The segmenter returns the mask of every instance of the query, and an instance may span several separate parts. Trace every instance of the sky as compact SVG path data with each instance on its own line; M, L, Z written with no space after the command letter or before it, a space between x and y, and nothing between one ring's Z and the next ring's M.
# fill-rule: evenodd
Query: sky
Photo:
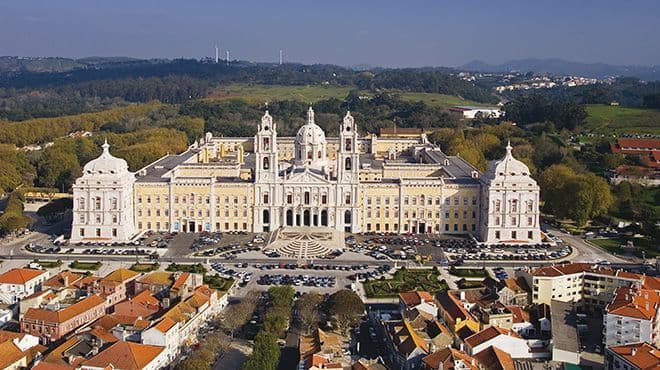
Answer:
M279 0L263 1L241 0L104 0L0 0L0 55L81 57L94 56L126 56L142 58L196 58L213 56L215 43L222 51L230 49L232 58L264 62L277 61L279 50L283 49L285 61L307 63L328 63L348 66L362 64L391 67L456 66L475 60L498 64L513 59L554 57L579 62L636 65L660 65L660 1L560 0L457 0L453 1L389 0L317 1Z

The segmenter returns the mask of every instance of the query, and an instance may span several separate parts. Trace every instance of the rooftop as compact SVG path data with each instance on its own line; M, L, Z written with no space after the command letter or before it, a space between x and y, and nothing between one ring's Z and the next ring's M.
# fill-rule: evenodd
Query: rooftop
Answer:
M43 270L20 268L14 268L0 275L0 284L23 284L36 278L42 275L47 273L47 271Z
M654 290L644 289L639 289L627 287L620 287L616 290L614 299L606 308L608 314L612 314L646 320L653 320L656 316L658 304L660 303L660 293Z
M164 347L134 343L132 342L118 341L110 347L88 360L83 362L82 365L103 368L111 366L115 369L130 370L141 370L152 362L164 349Z
M639 369L645 370L660 369L660 351L648 343L635 343L633 344L609 347L609 350L623 358L628 362L632 364Z
M25 314L23 319L30 320L36 320L51 323L62 323L70 319L94 308L105 304L105 300L97 295L91 295L67 307L57 310L50 310L43 308L29 308Z

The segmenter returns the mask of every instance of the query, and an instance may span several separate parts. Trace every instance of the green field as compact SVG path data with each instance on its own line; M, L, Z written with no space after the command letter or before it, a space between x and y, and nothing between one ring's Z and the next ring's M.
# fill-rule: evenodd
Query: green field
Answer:
M433 294L449 289L446 282L439 280L440 274L436 269L402 269L395 272L392 279L371 280L364 282L364 287L367 297L372 298L392 298L397 297L400 292L415 291L426 291Z
M227 291L231 288L234 283L234 278L224 278L217 274L212 275L206 274L203 278L203 282L208 285L212 288L221 291Z
M460 105L483 106L488 106L488 105L465 99L456 96L434 93L408 92L397 93L401 99L405 101L421 101L432 107L436 107L445 109L453 106Z
M645 258L652 258L660 255L660 252L651 240L646 238L638 238L620 237L618 238L605 238L591 239L590 242L602 248L611 253L618 254L622 254L621 245L625 244L628 240L632 240L633 244L636 248L634 254L639 257L642 257L642 251L645 252Z
M278 85L242 84L233 84L226 86L222 86L214 90L210 96L211 99L222 100L239 99L254 104L263 104L270 101L293 100L301 101L311 103L321 100L332 98L345 99L352 87L347 86L321 85L289 86Z
M84 262L74 261L68 265L70 269L83 270L94 271L98 270L102 266L102 262Z
M157 263L134 263L129 269L136 272L149 272L153 271L158 270L158 269L160 265Z
M618 106L600 105L592 104L585 106L588 116L583 126L581 126L582 131L606 135L627 133L636 134L643 134L647 133L660 135L660 111L651 109L633 108L627 108Z
M268 101L291 100L313 103L323 99L335 98L343 100L354 87L348 86L324 85L287 86L283 85L243 84L232 84L216 88L210 95L209 99L222 100L238 99L253 104L263 104ZM401 100L413 102L421 101L432 107L446 108L457 105L469 105L484 106L484 104L465 99L455 96L435 93L405 92L392 90L391 93L396 94ZM374 94L363 90L360 95L370 96Z

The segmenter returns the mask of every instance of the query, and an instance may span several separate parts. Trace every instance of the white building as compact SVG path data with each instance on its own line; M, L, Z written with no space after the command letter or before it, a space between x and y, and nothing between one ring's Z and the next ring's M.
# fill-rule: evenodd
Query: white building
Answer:
M647 342L656 346L660 346L660 311L657 307L660 303L660 292L652 290L622 287L617 289L614 299L606 308L603 318L604 336L604 342L606 346L623 345L640 342Z
M479 116L486 118L498 118L504 115L504 112L500 108L496 107L489 107L467 106L456 106L449 108L450 111L460 113L462 114L464 118L473 119Z
M112 156L109 151L109 145L106 141L102 146L102 154L97 158L87 163L84 167L82 177L77 179L73 187L74 202L71 241L75 243L83 241L108 242L114 241L123 242L129 241L135 235L135 227L133 215L133 185L135 181L135 175L128 171L127 161Z
M492 346L497 348L510 354L513 359L527 359L548 357L551 353L547 351L532 351L529 346L527 341L518 335L516 332L496 326L491 326L465 339L466 351L469 355L473 356L486 349Z
M49 276L48 272L45 270L18 268L14 268L0 275L0 303L11 304L18 302L21 299L30 295L40 290L43 283Z
M326 227L341 232L434 233L471 235L487 243L537 243L541 241L538 213L539 190L525 165L513 158L509 145L506 157L493 163L488 173L483 174L460 156L448 156L429 141L423 132L405 131L360 137L353 117L347 111L336 137L326 137L324 131L315 123L314 111L309 107L306 125L301 126L295 137L278 137L277 125L268 112L263 115L255 137L214 137L210 132L181 154L165 156L134 173L129 172L125 161L112 156L106 143L100 157L85 165L83 176L74 184L74 203L71 242L125 242L145 231L198 232L272 231L287 226Z
M524 163L514 158L512 154L512 148L509 142L506 148L506 154L504 158L491 162L487 173L481 177L482 186L481 207L482 212L481 239L487 243L515 242L528 242L537 243L541 242L539 211L540 189L535 180L531 177L529 169Z

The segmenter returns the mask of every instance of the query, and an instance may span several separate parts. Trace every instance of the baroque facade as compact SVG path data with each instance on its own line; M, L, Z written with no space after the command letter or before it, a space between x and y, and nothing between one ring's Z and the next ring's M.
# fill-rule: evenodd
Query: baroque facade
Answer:
M294 137L277 137L277 124L266 110L254 137L215 137L208 133L182 154L165 156L135 173L129 173L125 161L111 156L106 142L101 156L85 165L83 176L74 184L74 217L71 242L124 242L146 230L184 232L221 231L272 231L284 226L315 226L350 232L469 234L487 243L537 243L541 241L539 218L539 189L525 165L513 157L509 145L504 158L492 162L487 173L483 174L459 156L447 156L421 132L396 131L381 135L359 136L354 119L348 111L343 119L338 137L326 137L324 131L314 122L314 111L310 106L306 121Z

